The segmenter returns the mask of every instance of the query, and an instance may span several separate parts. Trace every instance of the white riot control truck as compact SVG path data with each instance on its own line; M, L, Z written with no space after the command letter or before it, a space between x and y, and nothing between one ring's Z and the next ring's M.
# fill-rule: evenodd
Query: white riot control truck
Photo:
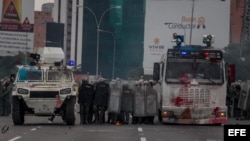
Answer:
M24 124L25 120L25 116L44 116L51 117L52 119L56 116L61 116L63 121L68 125L75 125L75 108L77 92L77 84L75 83L72 71L72 67L68 65L66 66L62 66L62 61L64 57L64 53L62 49L57 47L43 47L35 53L29 55L34 61L29 65L18 65L18 70L13 84L12 99L12 117L14 125L20 125Z
M222 50L211 46L212 45L214 36L210 35L203 36L203 41L207 46L195 45L182 45L183 40L183 36L174 34L174 42L176 42L176 46L167 50L167 53L163 55L162 59L158 62L154 62L154 72L153 76L154 80L160 83L160 93L159 114L158 116L160 121L164 123L187 124L222 124L227 123L228 119L226 102L227 88L230 83L235 81L235 67L233 64L229 65L224 60L223 54Z

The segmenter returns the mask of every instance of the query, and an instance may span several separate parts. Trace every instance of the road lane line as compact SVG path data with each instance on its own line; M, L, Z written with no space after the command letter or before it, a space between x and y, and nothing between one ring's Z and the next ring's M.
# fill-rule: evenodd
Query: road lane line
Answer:
M141 138L140 136L140 141L146 141L146 138L141 136L144 136L143 131L143 130L140 126L138 129L138 132L142 132L140 134Z
M138 129L138 132L143 132L143 130L140 126Z
M19 139L23 137L20 136L16 136L18 137L15 137L7 141L14 141Z
M37 130L37 128L32 128L31 131L33 131Z
M140 140L142 141L146 141L146 138L145 137L141 137Z

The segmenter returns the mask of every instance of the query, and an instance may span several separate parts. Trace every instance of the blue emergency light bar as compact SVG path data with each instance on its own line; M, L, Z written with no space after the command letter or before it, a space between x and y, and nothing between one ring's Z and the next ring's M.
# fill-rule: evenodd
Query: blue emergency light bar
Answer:
M200 49L196 50L191 50L175 49L168 49L167 57L170 58L174 58L191 59L195 58L198 59L212 59L221 60L223 57L222 51L220 50L207 50L209 49L203 50Z
M187 52L186 51L182 51L181 54L182 55L187 55Z
M75 64L74 60L69 60L68 66L69 65L70 66L74 66Z

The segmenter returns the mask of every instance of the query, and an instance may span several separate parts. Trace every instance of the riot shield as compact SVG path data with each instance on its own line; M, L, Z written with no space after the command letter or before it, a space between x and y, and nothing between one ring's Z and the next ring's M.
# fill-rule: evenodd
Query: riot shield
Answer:
M157 105L157 94L156 90L153 89L153 87L147 87L146 94L146 115L149 116L156 116L158 114Z
M135 85L135 81L131 80L128 80L127 82L129 89L130 89L134 90L136 86Z
M108 103L109 91L109 84L101 81L101 82L96 83L96 87L94 100L94 104L98 106L100 106L107 107Z
M249 97L250 89L250 84L248 82L244 82L241 87L241 90L238 103L238 108L242 109L243 110L249 110L250 108L250 97L249 99L250 95Z
M137 87L135 88L134 103L134 116L137 117L142 117L146 116L145 105L145 92L143 88L145 87Z
M126 112L133 112L133 105L134 95L132 89L130 89L128 85L123 85L122 90L121 106L121 111Z
M248 89L247 98L246 99L244 110L250 111L250 94L249 94L250 93L250 88ZM249 86L250 87L250 86Z
M110 86L110 93L108 103L108 112L111 113L120 113L121 103L121 84L119 83L111 83Z

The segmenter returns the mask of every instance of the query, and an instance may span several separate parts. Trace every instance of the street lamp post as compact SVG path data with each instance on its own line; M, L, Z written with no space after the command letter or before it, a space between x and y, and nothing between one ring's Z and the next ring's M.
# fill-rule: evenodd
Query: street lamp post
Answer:
M192 35L193 25L194 11L194 1L196 0L192 0L192 8L191 17L191 21L190 25L191 23L190 34L190 38L189 43L191 46L192 39Z
M26 31L26 41L25 54L25 65L27 65L27 55L28 41L28 28Z
M109 33L113 36L113 46L114 44L113 51L113 57L112 70L112 79L114 79L114 75L115 63L115 58L116 48L116 44L115 39L116 41L114 33L109 31L99 29L99 31Z
M106 13L110 10L114 8L121 8L121 6L119 6L111 7L107 9L101 14L101 17L98 22L97 17L94 11L90 8L86 6L76 6L79 7L83 7L90 11L92 14L94 16L97 27L97 51L96 55L97 53L96 62L96 77L98 77L99 60L99 35L100 27L103 17L105 14Z
M165 25L176 24L182 25L181 26L184 31L184 43L185 45L186 37L186 32L185 28L182 23L176 23L168 22L170 23L165 23Z

